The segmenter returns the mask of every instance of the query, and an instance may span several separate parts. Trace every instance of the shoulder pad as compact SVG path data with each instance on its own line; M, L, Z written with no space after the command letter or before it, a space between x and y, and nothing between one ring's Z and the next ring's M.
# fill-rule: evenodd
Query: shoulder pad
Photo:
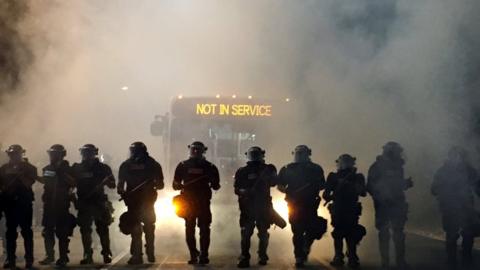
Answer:
M327 178L336 177L337 175L337 173L335 172L330 172L327 177Z

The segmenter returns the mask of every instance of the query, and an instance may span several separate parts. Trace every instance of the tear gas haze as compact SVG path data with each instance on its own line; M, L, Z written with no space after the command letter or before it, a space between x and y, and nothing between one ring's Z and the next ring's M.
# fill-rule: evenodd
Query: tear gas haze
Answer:
M55 143L63 143L67 149L67 159L79 161L78 146L92 141L104 152L112 156L114 168L127 157L129 143L143 140L154 157L162 161L161 139L150 135L149 126L155 115L168 112L171 100L178 95L191 96L265 97L289 98L292 108L283 121L293 128L273 130L276 136L263 146L267 151L267 160L279 167L292 160L291 151L297 144L308 144L313 150L313 158L328 172L335 169L335 160L342 152L356 156L360 171L365 173L385 142L395 140L404 146L407 159L406 173L413 177L416 186L409 194L411 201L410 226L414 229L439 228L435 202L428 194L434 170L439 167L451 145L468 145L472 161L476 161L479 129L480 43L480 2L472 0L442 1L387 0L225 1L218 0L68 1L40 0L36 1L1 1L0 6L0 114L1 120L0 137L3 147L15 143L23 144L31 161L41 167L47 162L46 148ZM237 212L216 208L214 224L230 234L217 241L236 247L237 226L221 226L222 217L236 218ZM362 219L363 224L371 224L370 198L365 200L367 210ZM433 224L425 224L425 217L431 217ZM166 184L170 187L172 179L167 175Z

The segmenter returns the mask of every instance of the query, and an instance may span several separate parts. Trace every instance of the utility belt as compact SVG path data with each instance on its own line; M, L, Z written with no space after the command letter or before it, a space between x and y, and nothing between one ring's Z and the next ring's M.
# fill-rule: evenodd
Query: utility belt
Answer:
M328 205L327 208L329 211L331 215L336 215L344 213L346 213L360 216L362 212L362 203L358 202L354 204L341 204L333 202Z

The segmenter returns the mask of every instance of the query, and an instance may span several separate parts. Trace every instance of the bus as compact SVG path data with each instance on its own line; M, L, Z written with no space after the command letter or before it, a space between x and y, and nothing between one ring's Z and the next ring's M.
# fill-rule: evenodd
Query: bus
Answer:
M264 98L253 98L252 96L238 97L234 95L230 97L222 97L218 95L211 97L187 97L180 95L172 99L169 112L155 117L155 121L151 125L151 135L162 137L162 144L167 172L171 175L177 164L182 160L186 159L188 151L187 146L194 141L202 141L208 148L206 158L217 166L222 176L229 179L239 167L245 165L245 152L251 146L258 145L264 147L268 147L278 131L285 127L285 119L289 119L286 114L291 102L289 98L280 99Z

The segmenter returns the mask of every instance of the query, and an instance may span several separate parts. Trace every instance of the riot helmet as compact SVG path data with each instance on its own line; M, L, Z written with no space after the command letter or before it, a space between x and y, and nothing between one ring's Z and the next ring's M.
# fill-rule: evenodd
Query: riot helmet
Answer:
M205 152L209 149L201 142L199 141L195 141L189 145L188 146L188 147L190 151L190 157L193 158L204 158L204 156Z
M9 157L11 162L21 162L23 159L24 155L26 151L25 150L22 146L17 144L12 144L14 145L9 146L9 148L5 151Z
M129 148L130 150L130 156L131 158L136 160L140 160L148 156L148 153L146 145L142 142L140 142L139 141L131 144Z
M58 163L58 162L63 160L66 155L66 150L64 146L60 144L54 144L47 150L47 154L48 153L50 158L50 162L53 164Z
M82 157L82 161L90 161L95 159L98 154L98 149L95 145L91 144L84 144L79 150Z
M340 170L346 170L353 169L355 166L356 158L348 154L343 154L339 156L339 157L336 161L337 169Z
M310 157L312 153L311 149L308 146L304 145L297 145L292 153L293 156L294 154L294 162L306 162L310 161Z
M382 148L383 148L383 156L387 157L392 160L399 159L403 159L403 147L398 143L393 141L389 141L391 142L387 142Z
M263 162L265 157L265 150L257 146L252 146L254 147L250 147L245 154L246 156L248 161L258 161Z

